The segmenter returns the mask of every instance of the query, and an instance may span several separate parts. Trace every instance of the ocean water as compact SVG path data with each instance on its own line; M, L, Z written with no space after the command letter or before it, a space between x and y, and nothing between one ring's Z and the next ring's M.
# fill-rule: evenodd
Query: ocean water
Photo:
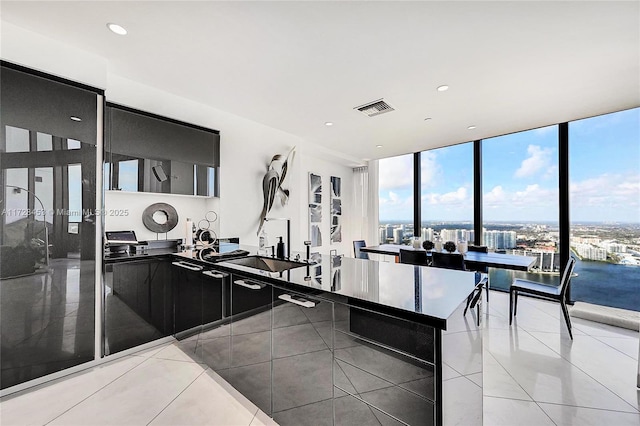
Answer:
M600 262L585 261L577 260L574 271L577 275L571 279L571 300L636 311L640 311L640 267L634 266L619 265ZM528 273L491 268L490 273L490 288L508 291L510 285L515 277L539 282L551 285L559 285L560 276L555 275Z

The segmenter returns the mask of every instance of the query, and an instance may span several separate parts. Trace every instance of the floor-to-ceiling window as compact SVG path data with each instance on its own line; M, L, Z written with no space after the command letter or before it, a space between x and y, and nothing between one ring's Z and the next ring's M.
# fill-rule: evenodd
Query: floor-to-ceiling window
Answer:
M576 121L569 123L571 237L570 242L572 254L578 259L575 270L577 274L572 280L571 296L573 300L640 311L640 108L628 110Z
M421 212L421 239L433 241L439 237L443 242L452 241L456 244L460 241L473 241L474 235L473 227L474 213L473 186L474 182L473 157L473 143L467 143L426 151L420 152Z
M414 235L413 214L413 154L381 159L379 163L379 243L408 244Z
M507 290L515 276L553 285L557 285L562 264L561 258L570 253L579 259L572 282L571 300L636 310L640 309L640 143L640 108L604 115L486 139L472 143L419 152L420 170L413 170L412 154L380 160L380 242L399 242L398 235L402 232L402 243L408 243L412 235L411 212L419 218L422 239L477 240L491 251L535 257L536 261L528 273L496 269L489 270L492 289ZM412 182L420 181L420 199L414 200ZM473 186L483 198L474 200ZM474 171L473 162L481 159L480 168ZM478 211L477 223L474 236L474 214ZM474 158L474 147L480 155Z
M482 242L491 251L532 256L538 258L527 278L550 283L554 282L554 274L560 270L559 241L558 171L558 126L551 126L483 140L482 145L483 217L484 217ZM490 281L492 288L508 289L515 273L507 270L496 269L491 271Z

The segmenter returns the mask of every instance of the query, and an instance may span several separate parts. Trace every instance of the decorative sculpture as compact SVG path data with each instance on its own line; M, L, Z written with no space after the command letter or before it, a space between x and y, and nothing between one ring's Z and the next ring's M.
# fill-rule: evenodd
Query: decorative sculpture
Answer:
M452 241L448 241L444 243L443 248L450 253L454 252L456 249L456 244Z
M423 240L422 247L427 251L429 251L433 249L434 248L434 244L433 242L429 240L425 240L424 242Z
M265 220L274 203L277 194L283 207L287 204L289 197L289 190L281 187L286 177L289 163L292 162L295 155L295 145L290 151L286 158L282 155L278 154L273 157L267 168L267 171L263 179L263 198L264 196L263 208L260 217L260 221L257 233L258 236L264 224ZM279 171L273 163L282 163Z

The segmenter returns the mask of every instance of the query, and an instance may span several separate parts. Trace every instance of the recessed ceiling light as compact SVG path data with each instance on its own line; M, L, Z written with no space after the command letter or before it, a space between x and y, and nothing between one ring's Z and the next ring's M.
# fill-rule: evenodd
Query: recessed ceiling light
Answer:
M384 146L382 145L376 145L376 148L381 148Z
M438 87L437 86L437 90L441 92L445 91L449 89L449 86L447 85L442 85Z
M468 130L471 130L476 129L476 126L474 125L472 125L468 127Z
M328 126L333 126L334 123L332 122L325 122L325 125Z
M108 23L107 26L109 30L116 34L121 35L125 35L127 34L127 30L123 27L117 24L113 23Z
M70 119L73 121L80 122L83 120L79 117L75 116L70 116Z

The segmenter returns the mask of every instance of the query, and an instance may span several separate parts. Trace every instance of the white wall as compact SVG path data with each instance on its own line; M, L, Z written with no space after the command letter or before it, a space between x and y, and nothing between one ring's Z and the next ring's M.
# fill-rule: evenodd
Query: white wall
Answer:
M206 127L220 130L221 140L220 201L216 210L219 214L219 237L240 237L241 243L257 245L257 230L259 215L262 209L262 178L273 155L287 153L291 147L297 146L297 155L284 186L291 190L291 198L287 207L275 206L268 216L290 218L292 222L292 250L304 251L303 241L309 239L307 204L307 172L311 171L322 174L326 189L331 175L343 177L343 207L345 211L344 224L349 223L348 207L351 187L351 165L358 161L309 143L293 135L173 94L170 87L161 90L120 76L110 69L108 60L91 53L72 48L59 42L2 22L2 59L105 89L105 97L109 101ZM133 195L108 193L106 201L111 209L122 203L131 206L137 212L153 202L174 199L169 195ZM337 248L339 253L349 253L350 240L356 237L344 232L342 245L332 246L328 243L329 231L329 190L324 197L326 222L322 224L327 243L319 251L327 254L330 249ZM184 229L183 220L187 217L199 218L209 207L203 207L201 198L190 201L181 198L179 211L180 221L176 229ZM106 229L115 229L125 225L121 220L113 221L107 218ZM133 223L124 229L134 228L141 231L140 238L147 233L139 227L138 218L132 217ZM273 229L273 236L283 233L278 229ZM277 227L276 223L267 225Z
M180 239L185 237L186 219L190 218L197 226L199 221L205 217L206 212L210 210L219 211L219 199L213 198L168 194L144 193L136 193L120 191L106 191L104 204L105 214L105 231L135 230L138 240ZM142 215L145 209L152 204L161 202L169 204L175 208L178 214L179 222L177 226L166 234L158 235L145 227L142 221ZM220 221L215 221L211 227L218 234Z
M313 173L322 177L322 216L321 229L323 244L319 247L313 247L311 251L326 254L335 249L338 254L351 255L352 248L353 233L349 227L350 222L350 214L353 210L353 173L351 168L338 165L329 161L319 159L315 156L302 154L299 159L299 172L297 177L302 196L298 200L299 209L302 215L298 231L304 240L309 240L308 187L308 174ZM331 197L331 176L341 177L342 191L342 208L343 212L342 223L343 227L342 234L342 241L338 243L330 243Z

